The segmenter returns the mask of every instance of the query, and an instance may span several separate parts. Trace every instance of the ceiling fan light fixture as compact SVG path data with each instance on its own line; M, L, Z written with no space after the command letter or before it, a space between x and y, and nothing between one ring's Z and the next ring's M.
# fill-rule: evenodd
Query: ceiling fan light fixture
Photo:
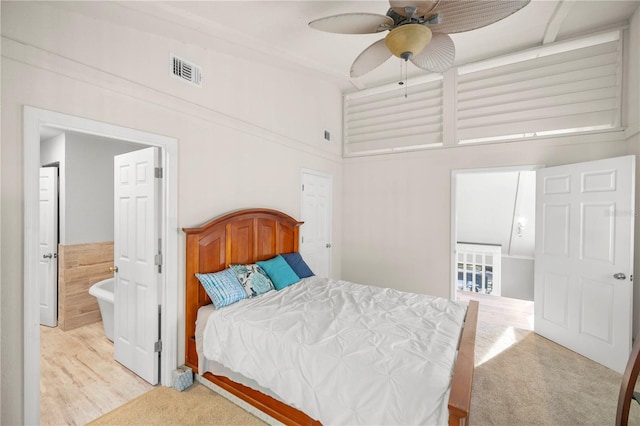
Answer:
M405 61L418 54L425 48L432 38L432 32L428 27L418 24L407 24L395 28L388 33L385 39L385 44L389 50L395 56L404 59Z

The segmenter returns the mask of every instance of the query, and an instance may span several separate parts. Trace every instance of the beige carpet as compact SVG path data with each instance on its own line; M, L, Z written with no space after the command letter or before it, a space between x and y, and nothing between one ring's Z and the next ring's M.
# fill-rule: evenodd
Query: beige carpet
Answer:
M593 425L595 426L614 425L621 375L541 337L529 331L481 324L478 329L476 351L476 368L473 386L470 425L476 426L493 425L505 426L518 425L541 425L558 426ZM197 382L185 392L178 392L170 388L158 387L95 421L90 425L159 425L180 424L239 425L262 425L262 421ZM640 406L633 401L629 425L640 425Z
M245 425L266 425L261 420L201 384L196 382L185 391L179 392L171 388L159 386L90 423L91 426L110 425Z
M601 426L614 424L622 375L550 341L530 331L494 326L480 325L477 333L476 366L473 385L470 425L539 425L562 426L588 425ZM633 401L629 421L629 425L640 425L640 406Z

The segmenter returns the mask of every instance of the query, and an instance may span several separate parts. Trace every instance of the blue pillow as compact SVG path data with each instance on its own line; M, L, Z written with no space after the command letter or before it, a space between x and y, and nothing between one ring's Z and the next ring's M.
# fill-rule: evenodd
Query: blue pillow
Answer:
M266 261L260 261L256 262L268 275L277 290L280 290L301 280L300 279L282 256L279 255Z
M314 276L314 274L298 252L283 254L281 255L290 266L299 278L304 278Z
M245 290L239 282L234 272L228 269L219 272L206 274L195 274L203 286L216 308L219 308L233 304L247 297Z

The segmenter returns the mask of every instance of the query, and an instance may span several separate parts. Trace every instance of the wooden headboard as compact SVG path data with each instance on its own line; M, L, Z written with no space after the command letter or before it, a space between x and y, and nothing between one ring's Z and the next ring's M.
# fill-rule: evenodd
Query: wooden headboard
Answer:
M231 264L247 264L271 258L278 254L297 252L299 245L299 226L303 223L279 211L267 209L249 209L232 212L216 218L197 228L182 228L186 235L186 311L185 315L186 327L185 339L186 343L185 356L187 365L197 372L198 362L195 340L195 323L198 309L211 302L195 274L221 271Z

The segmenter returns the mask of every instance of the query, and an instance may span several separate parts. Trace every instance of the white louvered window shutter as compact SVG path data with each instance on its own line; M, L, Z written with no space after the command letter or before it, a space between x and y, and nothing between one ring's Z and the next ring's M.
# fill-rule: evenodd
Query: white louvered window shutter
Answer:
M620 126L622 42L620 32L604 37L596 38L592 45L540 56L526 60L466 73L462 69L457 82L457 134L459 143L485 142L495 140L539 136L614 128Z
M413 83L407 89L405 98L405 89L396 85L388 86L371 91L355 92L344 97L344 156L355 156L416 149L442 145L442 119L443 103L442 76L434 76L428 81Z

